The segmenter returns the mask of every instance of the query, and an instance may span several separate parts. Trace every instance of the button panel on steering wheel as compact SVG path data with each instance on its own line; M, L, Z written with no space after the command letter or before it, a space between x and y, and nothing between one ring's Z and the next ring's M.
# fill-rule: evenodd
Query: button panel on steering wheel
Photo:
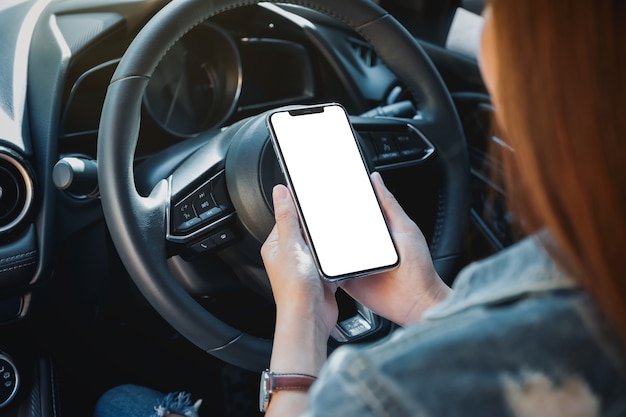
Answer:
M377 168L399 167L423 162L427 159L434 153L435 149L431 142L417 129L413 126L407 124L406 127L393 129L389 128L377 130L358 131L366 146L368 146L373 156L373 162Z
M223 170L188 194L179 201L171 201L169 212L168 231L167 240L176 243L186 243L208 232L219 229L229 219L234 216L234 209L227 194L224 171ZM225 244L232 240L232 232L225 230L218 233L214 243L208 248L206 241L204 246L199 246L206 250ZM229 238L217 239L225 233Z

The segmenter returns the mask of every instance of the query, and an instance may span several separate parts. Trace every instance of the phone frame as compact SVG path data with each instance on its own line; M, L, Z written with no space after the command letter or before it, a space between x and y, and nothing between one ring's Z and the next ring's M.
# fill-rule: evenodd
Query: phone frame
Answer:
M400 255L392 235L383 209L370 178L370 171L362 147L345 108L339 103L331 102L314 105L300 105L283 107L269 112L266 116L266 124L269 131L272 144L281 169L294 200L303 234L312 254L318 272L323 279L329 282L335 282L364 276L393 269L400 264ZM395 261L389 264L342 274L329 276L323 269L314 243L298 197L298 193L293 184L291 176L272 122L272 116L278 113L288 113L292 116L296 116L322 112L329 107L338 107L344 114L359 153L360 159L377 204L384 223L396 257Z

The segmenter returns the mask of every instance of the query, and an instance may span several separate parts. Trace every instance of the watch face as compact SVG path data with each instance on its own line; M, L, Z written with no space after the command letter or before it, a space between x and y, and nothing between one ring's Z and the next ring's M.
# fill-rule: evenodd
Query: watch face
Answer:
M268 370L264 370L261 376L259 395L259 408L260 412L265 412L269 402L270 394L270 375Z

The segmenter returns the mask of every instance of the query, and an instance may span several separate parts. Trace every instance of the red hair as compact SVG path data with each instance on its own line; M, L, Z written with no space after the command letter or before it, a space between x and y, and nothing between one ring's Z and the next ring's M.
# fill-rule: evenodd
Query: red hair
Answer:
M494 101L507 141L516 150L505 159L512 208L530 231L544 226L551 231L558 249L551 248L555 257L591 294L600 308L626 341L626 113L626 2L619 0L594 2L563 0L490 0L497 74Z

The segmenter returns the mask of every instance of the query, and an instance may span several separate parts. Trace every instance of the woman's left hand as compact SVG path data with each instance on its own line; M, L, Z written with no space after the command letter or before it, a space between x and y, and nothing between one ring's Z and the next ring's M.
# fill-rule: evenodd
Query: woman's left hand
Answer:
M263 245L261 253L271 284L277 309L276 327L272 357L272 370L276 372L296 372L317 375L326 358L328 338L336 323L338 315L338 309L334 294L337 286L326 283L320 278L309 248L302 235L296 210L290 191L283 185L277 185L273 191L273 195L276 224Z

